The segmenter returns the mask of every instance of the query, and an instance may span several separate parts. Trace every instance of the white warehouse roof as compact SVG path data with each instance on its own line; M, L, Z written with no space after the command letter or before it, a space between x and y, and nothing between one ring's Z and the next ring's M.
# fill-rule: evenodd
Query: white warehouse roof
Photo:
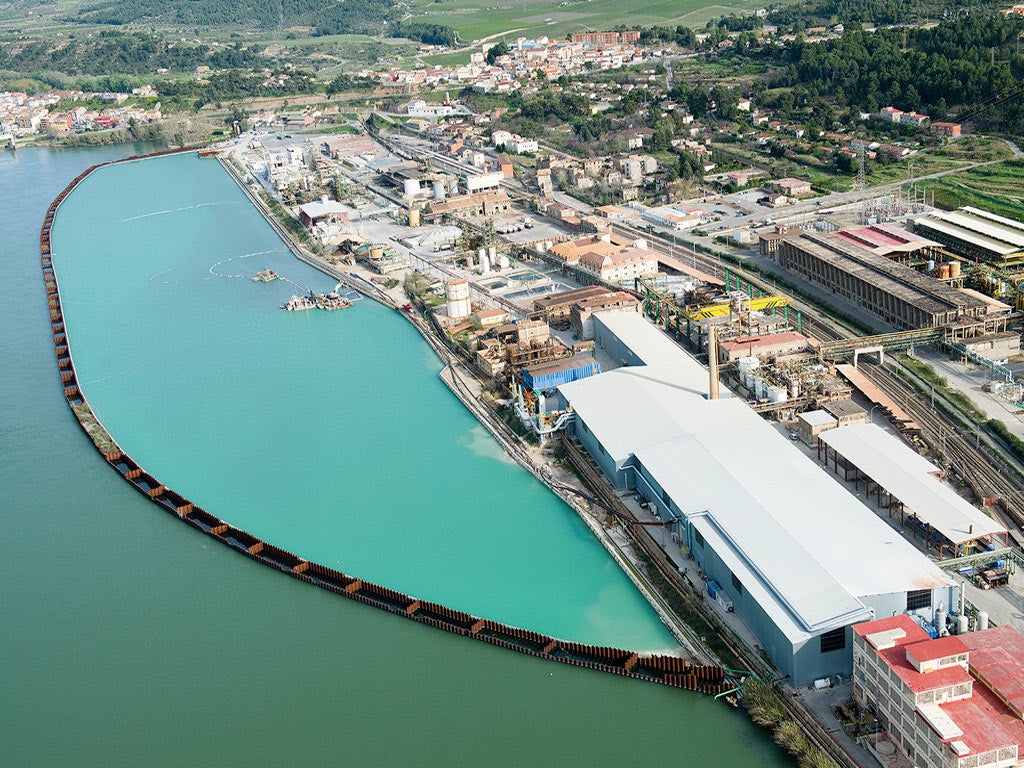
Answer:
M707 400L707 371L638 314L599 316L600 323L615 324L616 335L654 365L618 369L560 387L562 394L620 467L632 453L779 627L794 641L871 617L871 612L861 597L950 586L949 578L791 442L738 399Z
M688 518L696 515L715 528L728 551L715 548L752 595L756 583L768 600L757 599L776 624L794 639L869 618L871 614L860 597L950 585L949 578L804 453L739 400L695 403L698 410L714 411L714 419L693 419L688 435L637 451L636 457ZM693 524L707 538L706 528L696 519Z
M929 462L904 443L871 423L841 427L822 434L819 439L835 450L886 490L919 518L933 527L954 543L959 544L984 536L1006 533L1006 529L969 503L938 478L939 468Z
M692 400L707 402L709 373L697 360L686 354L669 338L636 312L622 313L600 313L594 318L628 345L631 350L645 365L618 368L589 379L562 385L559 389L590 429L598 436L607 452L619 466L641 447L656 444L684 434L686 430L680 419L715 419L712 410L696 412L682 407L682 402Z

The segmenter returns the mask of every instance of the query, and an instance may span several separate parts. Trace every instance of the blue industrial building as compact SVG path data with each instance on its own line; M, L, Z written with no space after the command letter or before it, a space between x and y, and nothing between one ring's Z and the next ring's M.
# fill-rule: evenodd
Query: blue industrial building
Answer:
M779 670L796 684L852 670L852 623L909 611L929 623L939 603L953 604L953 581L804 453L737 398L708 399L708 371L639 314L595 315L595 343L624 367L558 388L575 412L575 434L617 489L633 489L658 507L661 514L679 519L681 541L706 579L741 618Z
M524 368L522 372L524 384L528 389L539 391L545 391L554 389L561 385L588 378L601 372L597 359L589 355L579 355L547 362Z

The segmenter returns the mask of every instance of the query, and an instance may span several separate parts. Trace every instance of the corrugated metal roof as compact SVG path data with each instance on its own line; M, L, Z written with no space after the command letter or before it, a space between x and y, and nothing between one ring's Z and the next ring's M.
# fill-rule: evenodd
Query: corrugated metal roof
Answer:
M964 241L998 255L1005 255L1015 252L1019 248L967 228L957 222L937 218L934 213L914 220L914 224L916 228L942 233Z
M815 410L802 413L798 417L799 420L804 422L811 426L817 426L829 424L836 424L837 420L833 415L823 410Z
M839 624L850 623L851 601L874 595L946 586L950 579L806 455L739 400L714 402L715 418L708 423L692 422L690 436L638 450L636 456L683 511L689 514L706 509L720 527L728 533L731 548L748 559L781 609L795 617L805 631L829 625L828 614ZM804 592L807 583L815 585L812 595Z
M949 540L958 544L984 536L1006 532L1005 528L976 508L939 480L937 474L940 470L904 443L878 427L870 424L858 424L841 427L820 435L819 439L838 452L904 504L907 509L929 524Z
M869 617L862 597L950 585L951 580L800 450L738 399L708 400L706 369L640 316L632 314L599 317L648 365L623 368L559 388L620 467L633 454L705 536L714 537L714 547L767 613L794 640Z

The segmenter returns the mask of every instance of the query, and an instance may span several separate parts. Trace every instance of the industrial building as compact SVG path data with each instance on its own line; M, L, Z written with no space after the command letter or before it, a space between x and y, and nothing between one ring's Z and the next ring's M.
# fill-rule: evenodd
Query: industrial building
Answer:
M582 340L590 340L594 339L593 316L598 313L615 312L639 312L641 306L639 301L633 294L623 291L614 291L583 299L573 304L571 310L571 325L576 335Z
M942 471L899 439L874 425L862 423L839 427L820 434L818 442L819 459L834 472L863 490L869 500L873 497L877 506L885 508L890 516L936 553L940 559L965 557L979 552L1007 548L1007 529L977 509L941 481Z
M771 333L763 335L742 335L719 344L719 358L722 363L734 362L743 357L767 358L791 355L803 352L808 348L808 338L803 334L793 331L785 331L777 333Z
M778 240L778 261L780 265L900 329L911 329L943 326L962 319L982 321L989 312L987 305L977 298L904 265L854 244L838 234L802 232L796 236Z
M633 489L678 523L679 542L689 548L701 577L717 583L778 669L796 684L852 669L851 624L910 610L931 622L935 606L951 601L953 582L785 437L737 398L710 399L710 377L703 367L639 314L624 313L594 316L595 343L623 367L558 388L575 413L574 435L617 489Z
M1024 666L1024 637L1010 627L987 628L955 636L933 636L907 615L894 615L854 626L854 695L860 706L872 708L885 731L874 744L877 754L891 753L897 749L913 765L923 768L1005 768L1021 765L1024 740ZM938 634L945 635L944 622Z
M570 322L572 307L576 304L591 298L608 295L608 289L601 286L587 286L582 288L563 291L535 299L533 316L544 320L553 325Z
M928 261L939 262L949 258L948 254L942 250L941 244L894 224L881 223L860 227L852 227L839 230L835 233L843 239L879 255L904 263L927 264Z
M528 389L538 391L545 391L554 389L560 385L588 378L600 373L600 367L596 359L589 355L578 355L533 365L523 369L522 374L524 384Z
M957 254L970 259L979 260L1001 266L1021 263L1024 259L1024 223L965 205L955 211L935 211L914 220L915 231L946 245Z
M422 217L425 222L434 222L447 215L453 215L463 217L483 217L506 212L511 206L511 201L506 192L501 190L489 192L463 195L441 200L435 199L426 204Z

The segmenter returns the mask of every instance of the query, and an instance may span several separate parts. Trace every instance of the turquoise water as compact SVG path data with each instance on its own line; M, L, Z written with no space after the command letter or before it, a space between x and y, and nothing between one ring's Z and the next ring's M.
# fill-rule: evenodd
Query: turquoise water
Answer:
M112 472L78 428L60 392L38 262L38 231L47 205L69 180L93 163L146 150L128 146L81 150L30 149L0 154L0 204L8 215L0 242L0 392L0 581L4 623L0 638L0 674L3 680L2 763L25 768L314 765L393 766L717 766L774 768L791 764L742 714L694 694L537 660L432 630L306 586L235 554L161 512Z
M656 615L576 515L541 484L503 455L498 445L438 379L439 361L415 330L398 314L365 299L346 311L283 312L277 307L299 288L286 282L253 283L251 275L268 266L297 284L327 291L334 281L295 260L218 163L190 154L107 167L87 179L59 209L53 235L54 260L80 384L96 413L125 451L164 483L229 522L300 555L415 596L566 639L645 650L671 648L675 643Z

